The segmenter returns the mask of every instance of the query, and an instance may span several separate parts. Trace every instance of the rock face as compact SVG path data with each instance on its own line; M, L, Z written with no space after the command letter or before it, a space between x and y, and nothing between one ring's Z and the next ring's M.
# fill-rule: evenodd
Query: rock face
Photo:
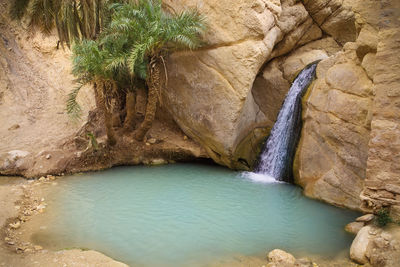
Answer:
M359 231L350 248L350 256L352 260L360 264L368 264L368 266L383 266L381 267L397 266L400 261L400 233L398 227L383 230L374 226L368 226L370 225L364 227Z
M399 38L398 1L307 0L299 1L257 0L232 2L208 0L198 1L190 0L166 1L166 8L176 11L196 6L207 16L209 31L204 37L208 44L199 51L172 54L168 60L168 84L163 93L163 99L174 119L187 135L199 142L216 162L237 169L253 169L263 142L271 129L290 85L298 72L308 64L316 60L322 60L317 70L317 79L304 99L303 108L304 129L294 165L296 182L304 187L307 195L336 205L369 211L391 205L393 215L400 214L400 184L397 152L398 120L399 56Z
M306 195L338 205L368 211L375 211L383 206L392 206L392 216L400 216L398 167L399 158L395 157L398 132L397 127L399 115L396 111L396 91L400 84L398 67L400 63L398 37L400 33L399 14L399 3L392 1L377 2L373 1L351 2L343 1L343 6L350 6L358 14L353 21L358 32L356 41L345 43L342 51L321 62L317 73L318 79L310 90L309 97L304 100L304 127L295 163L297 182L304 187ZM319 25L317 14L324 13L314 11L314 7L321 6L321 1L305 1L305 6ZM335 2L330 0L328 7ZM343 36L352 36L349 32Z
M206 15L209 29L205 37L208 43L202 50L193 52L174 53L168 60L168 85L163 94L163 99L174 118L184 132L204 146L209 154L216 162L236 169L248 169L253 166L260 144L271 129L289 86L292 77L283 75L281 63L286 59L278 59L275 63L265 64L273 59L288 53L295 48L322 37L322 31L313 20L302 3L295 1L272 1L268 0L238 1L223 1L207 0L199 2L181 0L177 1L165 1L166 7L176 11L196 6ZM325 52L315 53L308 59L320 59L325 56ZM300 62L300 66L311 62ZM293 68L291 75L296 74Z
M400 220L400 181L399 177L400 167L400 78L400 45L399 41L400 35L400 2L396 1L380 1L380 8L381 15L386 18L379 23L379 33L377 36L378 42L376 56L369 58L363 57L369 62L363 62L372 73L374 82L374 89L375 93L372 123L371 124L371 136L369 144L365 186L361 196L363 203L362 208L368 211L378 210L383 206L387 206L391 207L392 216Z
M303 115L304 123L301 139L295 161L295 174L296 182L304 187L306 195L321 199L337 205L342 205L356 209L361 205L359 195L363 187L363 182L365 175L370 127L372 100L372 82L362 67L357 64L356 45L352 43L347 43L343 52L338 53L331 57L320 62L317 69L317 79L310 89L308 97L303 99L304 111Z

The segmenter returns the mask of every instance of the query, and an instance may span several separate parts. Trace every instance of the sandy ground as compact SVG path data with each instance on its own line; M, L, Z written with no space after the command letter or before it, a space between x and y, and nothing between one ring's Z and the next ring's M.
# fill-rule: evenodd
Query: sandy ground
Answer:
M47 183L50 181L29 181L21 178L0 176L0 225L3 225L1 232L2 239L0 243L0 266L16 267L37 266L51 267L56 266L99 266L118 267L127 266L108 257L96 251L83 251L75 249L71 250L54 251L50 251L30 243L29 237L35 230L28 224L32 216L39 216L46 208L40 209L47 204L43 200L41 187L43 183ZM19 226L14 229L10 227L10 223L17 227L16 222L19 222ZM23 214L32 214L27 216Z

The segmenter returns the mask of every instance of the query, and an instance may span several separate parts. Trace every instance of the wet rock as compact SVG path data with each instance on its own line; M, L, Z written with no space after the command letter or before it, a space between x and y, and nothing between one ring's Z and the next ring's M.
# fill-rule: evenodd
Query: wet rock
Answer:
M363 226L364 228L364 222L352 222L348 224L345 227L345 231L349 232L350 233L355 235L360 231Z
M164 160L166 159L161 159L161 158L159 159L155 159L151 160L150 164L153 165L161 165L168 164L168 161Z

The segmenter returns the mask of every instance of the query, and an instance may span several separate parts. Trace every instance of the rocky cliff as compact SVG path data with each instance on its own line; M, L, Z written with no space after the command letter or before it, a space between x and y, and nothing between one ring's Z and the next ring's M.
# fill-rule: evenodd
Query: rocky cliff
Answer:
M304 127L295 162L296 182L303 186L307 195L336 205L359 209L370 209L393 205L393 212L398 214L399 192L397 146L397 90L400 86L398 78L399 54L398 36L399 32L398 17L399 7L396 1L305 0L301 1L281 1L263 0L226 2L209 0L201 1L165 1L166 9L177 10L197 6L207 17L210 30L205 37L209 44L200 51L173 54L168 61L169 84L163 95L171 113L178 124L186 133L205 147L209 155L218 163L237 169L248 169L254 166L261 144L270 131L291 82L299 71L310 62L321 60L317 72L317 77L303 102Z

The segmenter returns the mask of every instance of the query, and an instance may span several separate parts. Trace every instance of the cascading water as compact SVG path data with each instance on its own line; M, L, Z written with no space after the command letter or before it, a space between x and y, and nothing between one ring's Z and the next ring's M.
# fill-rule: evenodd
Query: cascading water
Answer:
M293 180L292 165L295 151L301 130L301 99L304 94L305 90L309 85L315 76L315 71L317 64L317 62L306 67L297 77L293 83L288 93L272 130L261 155L259 164L254 172L264 175L266 178L258 177L257 181L263 181L270 182L272 177L276 180L290 182Z

